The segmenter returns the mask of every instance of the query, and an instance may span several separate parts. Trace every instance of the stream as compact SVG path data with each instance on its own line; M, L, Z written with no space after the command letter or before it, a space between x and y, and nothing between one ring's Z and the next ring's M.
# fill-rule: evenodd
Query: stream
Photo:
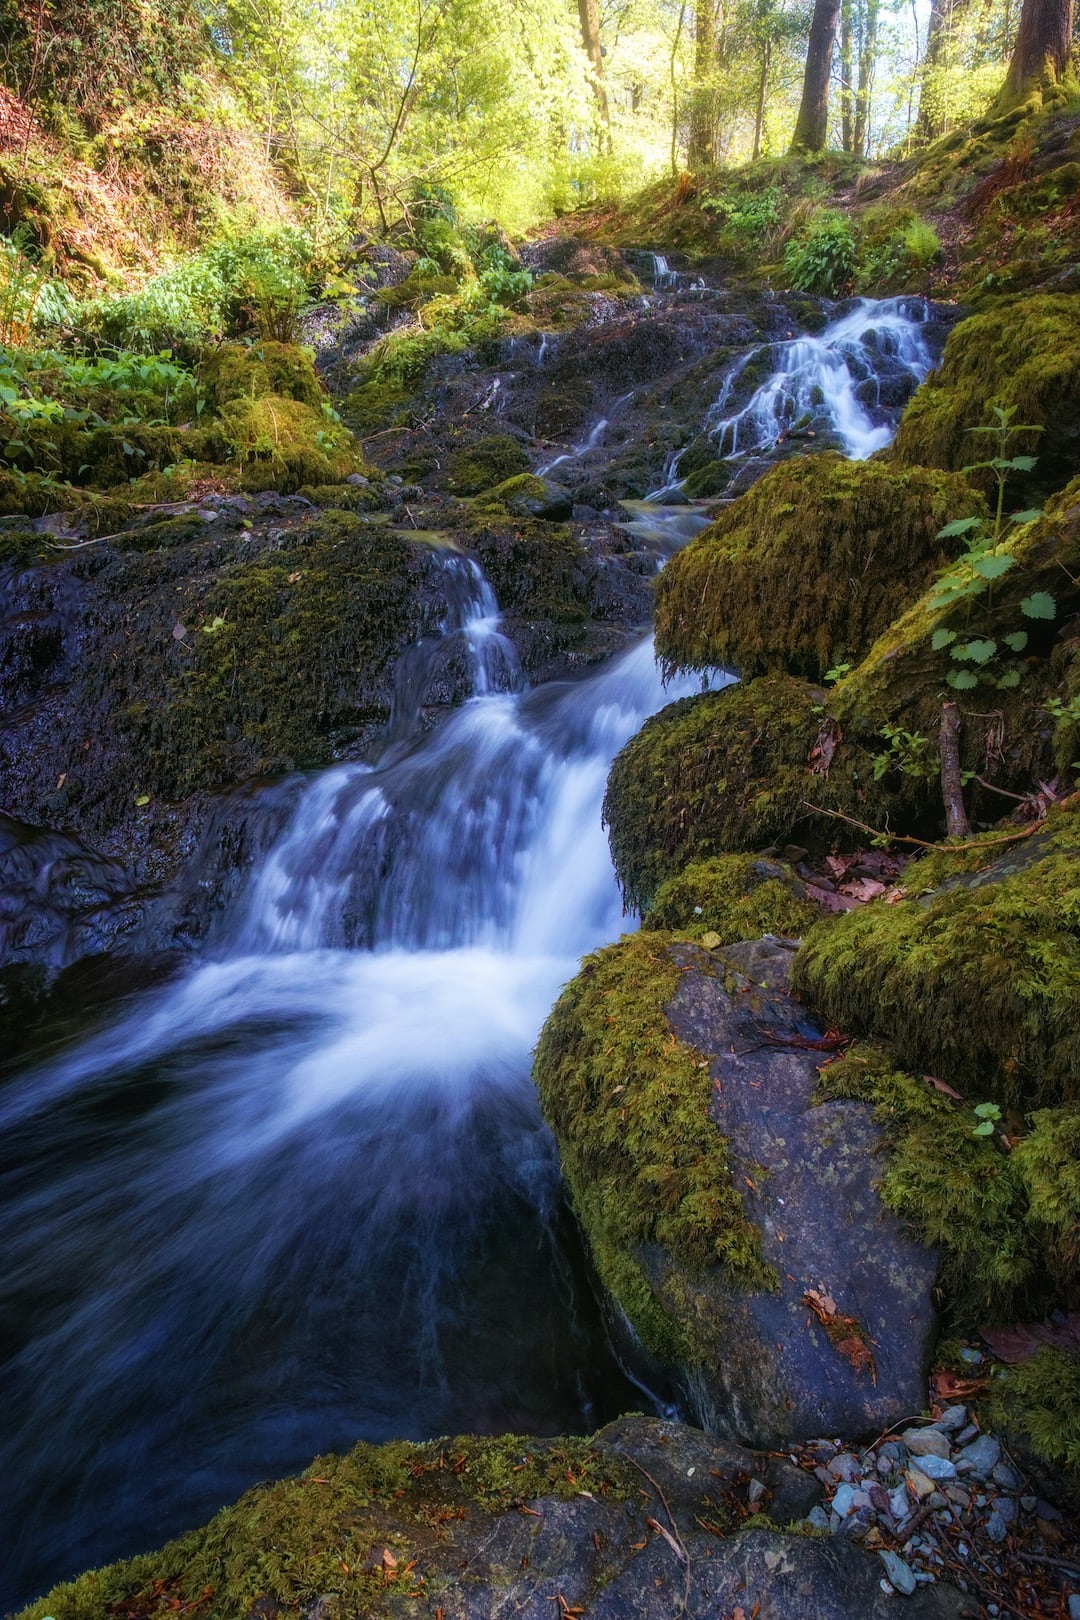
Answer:
M59 1055L14 1075L0 1090L0 1206L6 1262L0 1284L0 1524L5 1526L0 1611L87 1567L148 1548L202 1520L254 1482L303 1468L315 1454L356 1442L472 1431L583 1432L653 1398L631 1382L612 1352L531 1083L530 1053L550 1006L584 954L626 929L599 815L609 762L649 715L702 682L661 684L647 638L586 677L527 689L490 588L475 562L447 553L451 609L441 635L403 654L386 746L374 763L338 766L307 779L288 826L237 901L212 951L167 984L144 991ZM425 683L450 646L466 650L474 696L434 731L417 730ZM835 350L807 338L799 376L793 344L776 366L772 420L835 379ZM730 453L764 445L765 403L724 419L723 385L708 426ZM666 511L635 503L628 517L634 533L680 544L705 521L684 507ZM847 395L858 406L873 309L859 306ZM909 366L912 357L878 338L879 350Z

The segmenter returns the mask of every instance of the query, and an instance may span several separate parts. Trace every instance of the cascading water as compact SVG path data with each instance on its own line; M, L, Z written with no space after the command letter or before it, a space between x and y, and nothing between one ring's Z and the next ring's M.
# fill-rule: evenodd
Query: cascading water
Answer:
M623 923L598 812L612 754L677 689L662 690L647 641L590 678L525 691L475 565L447 559L457 594L443 640L465 650L479 692L435 731L391 743L376 766L342 765L311 780L286 831L239 905L227 950L139 1002L71 1052L10 1080L0 1097L6 1270L0 1288L5 1423L0 1433L7 1571L4 1607L89 1564L139 1549L204 1518L256 1479L285 1473L358 1438L421 1437L465 1430L579 1431L637 1401L607 1351L563 1205L554 1146L538 1114L529 1076L531 1048L550 1005L584 950L618 936ZM399 701L415 715L442 643L403 678Z
M926 375L934 361L923 331L929 308L922 299L896 298L880 301L861 299L855 308L826 327L819 338L805 335L751 350L727 373L719 396L706 418L705 431L715 440L720 457L770 449L800 419L824 416L838 435L849 458L864 459L890 441L896 422L888 407L903 404L908 394ZM741 408L729 414L728 405L743 373L764 355L774 363L772 372ZM900 397L886 403L881 396L884 375L901 384Z

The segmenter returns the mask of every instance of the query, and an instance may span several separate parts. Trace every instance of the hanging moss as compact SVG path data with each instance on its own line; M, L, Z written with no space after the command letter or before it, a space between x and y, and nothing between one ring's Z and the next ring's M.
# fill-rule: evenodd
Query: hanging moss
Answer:
M21 1620L100 1620L105 1614L148 1615L189 1610L209 1620L235 1620L240 1615L308 1612L329 1605L339 1620L398 1615L420 1602L426 1609L431 1591L422 1578L430 1570L433 1589L442 1588L447 1523L478 1517L483 1521L518 1504L547 1499L571 1501L584 1492L617 1500L628 1499L640 1484L640 1475L614 1452L577 1438L542 1439L509 1435L489 1438L457 1437L421 1444L358 1445L345 1455L317 1457L301 1476L253 1489L206 1524L154 1552L112 1565L57 1587L22 1612Z
M659 885L693 861L726 853L745 853L792 840L830 847L845 834L841 823L814 816L805 801L880 825L899 801L873 779L869 756L847 738L839 740L821 706L825 695L787 676L775 675L675 702L653 717L616 757L609 778L603 812L617 874L627 905L646 908ZM810 762L823 743L836 749L827 768L822 757ZM913 805L922 787L905 782L906 802Z
M1047 504L1044 518L1006 531L1005 546L1016 563L981 594L946 608L934 608L930 591L886 629L860 664L837 684L830 696L830 710L843 725L874 731L887 722L930 737L937 735L943 699L959 699L963 724L961 743L963 767L1004 787L1025 791L1034 779L1065 769L1075 757L1076 730L1067 723L1056 727L1046 703L1055 698L1067 704L1078 679L1075 644L1061 636L1080 607L1080 477ZM998 650L985 666L973 666L980 684L967 693L954 691L947 677L963 665L952 656L952 647L975 638L991 638ZM1021 603L1037 594L1051 597L1053 612L1050 618L1032 619L1022 611ZM1027 639L1019 654L1013 655L1003 638L1020 631ZM1002 800L990 795L995 814L1000 812ZM939 648L933 644L951 633L951 642ZM958 578L967 565L955 565Z
M1074 406L1080 387L1080 300L1068 295L1039 294L1004 304L960 322L949 335L941 364L919 388L908 405L887 458L895 465L958 469L996 454L995 440L968 430L992 422L991 401L1015 408L1015 423L1042 425L1045 431L1018 436L1009 446L1009 455L1023 452L1039 458L1033 473L1015 481L1019 505L1034 492L1058 490L1080 471L1080 434Z
M985 852L998 855L982 872L944 879L940 856L933 877L939 886L921 895L918 862L904 877L911 898L894 904L873 903L811 930L796 960L793 983L820 1016L843 1030L882 1037L901 1064L934 1072L968 1095L1022 1110L1078 1098L1080 1086L1080 811L1063 808L1042 831L1002 854L989 837Z
M675 930L681 937L700 940L710 935L709 947L756 939L767 932L793 938L800 937L820 916L819 908L805 897L805 888L786 865L757 856L729 855L690 863L679 874L660 885L642 921L645 930Z
M981 512L982 502L959 477L921 469L897 470L876 462L853 462L833 452L781 464L764 476L670 562L657 584L657 652L667 672L727 664L747 677L778 668L819 681L834 664L855 661L948 560L949 550L935 536L951 519Z
M522 473L528 473L530 466L529 458L521 443L507 435L490 435L456 451L450 458L448 465L449 486L454 492L467 496L476 495Z
M1026 1437L1037 1454L1050 1465L1067 1467L1080 1475L1080 1355L1047 1346L1022 1365L1011 1368L995 1382L988 1405L988 1417L994 1426L1006 1431L1018 1431Z
M693 1273L719 1265L736 1288L755 1289L769 1286L772 1274L759 1256L758 1239L730 1177L727 1144L710 1117L712 1085L707 1062L673 1036L664 1011L676 992L680 971L668 948L670 935L634 935L585 959L577 977L564 990L545 1025L536 1050L534 1073L544 1111L558 1139L564 1171L604 1283L631 1319L648 1348L668 1359L698 1361L688 1328L662 1309L646 1281L636 1251L657 1244Z

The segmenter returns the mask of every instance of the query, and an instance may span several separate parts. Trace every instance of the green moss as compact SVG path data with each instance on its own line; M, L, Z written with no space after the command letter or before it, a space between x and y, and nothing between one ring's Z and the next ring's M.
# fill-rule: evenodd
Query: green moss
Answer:
M1048 1463L1080 1472L1080 1355L1047 1346L1041 1349L1027 1362L1009 1369L996 1383L991 1396L988 1415L994 1426L1006 1430L1017 1430L1027 1437L1036 1453Z
M419 1445L397 1441L378 1448L362 1443L345 1455L318 1457L300 1477L254 1488L204 1526L172 1542L158 1552L117 1563L59 1586L24 1611L21 1620L98 1620L109 1612L144 1615L189 1608L210 1620L235 1620L260 1602L267 1613L329 1603L340 1620L400 1614L402 1602L427 1600L421 1578L430 1559L438 1575L448 1522L510 1510L517 1504L547 1499L569 1500L586 1491L623 1500L641 1483L629 1464L583 1439L466 1436ZM386 1565L386 1550L397 1565Z
M706 499L724 492L730 482L732 474L729 464L725 461L710 459L689 473L684 482L684 492L692 500Z
M530 469L529 458L521 443L507 435L490 435L458 450L451 456L448 464L449 486L454 492L468 496L478 494Z
M306 484L319 485L338 483L354 472L367 472L350 431L322 410L282 396L268 395L260 397L239 396L222 407L220 422L233 450L242 462L241 483L243 488L254 491L272 488L291 494Z
M1047 1304L1048 1283L1039 1259L1039 1233L1030 1218L1024 1180L1014 1160L993 1139L972 1134L978 1121L970 1106L959 1103L938 1091L929 1081L897 1069L883 1052L858 1046L821 1070L820 1092L826 1098L852 1097L873 1104L885 1147L880 1190L884 1203L911 1224L923 1242L938 1250L941 1257L939 1284L948 1322L955 1328L974 1327L989 1316L1001 1320L1022 1307Z
M915 391L887 457L895 465L957 469L989 457L988 440L969 431L991 422L991 401L1014 408L1016 424L1044 426L1045 433L1017 436L1008 453L1027 452L1040 458L1027 483L1034 489L1058 489L1078 472L1073 407L1080 388L1080 300L1068 295L1041 294L1009 302L960 322L949 335L940 367ZM1025 494L1018 482L1018 497Z
M586 622L591 604L594 569L583 544L569 524L506 516L475 508L465 516L464 525L469 549L477 556L503 610L532 621L548 620L576 631Z
M421 621L410 570L411 548L391 532L346 512L323 512L279 549L226 564L219 572L186 584L181 612L190 633L183 644L153 636L131 650L139 673L134 696L119 718L139 763L141 788L170 800L259 773L329 764L339 743L384 720L388 673L400 647L420 633Z
M719 854L748 852L791 841L829 846L844 834L842 823L814 816L806 802L880 825L899 801L873 779L869 756L847 737L840 739L820 707L824 694L787 676L776 675L678 701L654 716L617 756L609 777L603 812L619 881L628 905L644 909L660 884L691 862ZM811 756L824 744L835 749L828 769ZM912 804L921 787L904 783Z
M854 1033L872 1033L887 1041L900 1064L933 1072L974 1098L1024 1110L1078 1098L1080 1084L1080 811L1061 811L1042 833L1014 846L978 875L961 877L925 895L891 904L873 903L811 930L795 962L795 987L829 1024ZM907 873L907 888L917 893L918 865ZM941 882L942 856L933 875Z
M667 672L718 665L734 666L746 677L779 668L817 681L834 665L861 657L885 627L931 580L950 555L936 534L950 519L980 512L983 503L959 477L921 469L897 470L878 462L854 462L830 453L785 463L771 470L667 564L657 587L657 652Z
M641 1250L656 1245L693 1273L718 1266L736 1288L759 1289L771 1285L771 1273L760 1257L757 1231L749 1224L729 1171L727 1143L710 1116L712 1085L707 1062L673 1036L664 1011L676 992L680 971L668 948L670 935L632 935L584 960L578 976L565 988L543 1029L536 1051L534 1073L544 1111L555 1133L575 1206L603 1279L650 1349L669 1358L674 1346L694 1360L686 1324L672 1319L649 1288L640 1264Z
M553 508L553 492L543 479L531 473L520 473L506 480L476 499L477 511L496 512L502 511L521 518L535 517L545 510Z
M198 367L199 380L211 407L219 410L237 399L260 398L272 395L293 400L318 409L328 396L316 374L312 351L296 345L264 340L249 347L234 343L224 343L205 352Z
M728 855L691 863L680 872L660 885L641 923L645 930L675 930L683 937L698 939L714 934L721 945L755 939L766 933L799 938L821 915L818 907L805 898L805 889L788 867L771 860L742 855ZM710 941L710 948L717 948L717 941Z

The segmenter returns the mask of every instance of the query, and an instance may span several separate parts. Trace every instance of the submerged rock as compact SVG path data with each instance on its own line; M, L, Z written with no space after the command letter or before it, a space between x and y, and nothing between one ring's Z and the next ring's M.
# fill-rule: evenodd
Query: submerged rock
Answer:
M737 945L712 954L661 935L643 935L593 955L557 1003L537 1046L536 1077L544 1110L556 1134L572 1195L603 1279L651 1352L672 1365L696 1417L708 1428L753 1444L781 1447L822 1432L854 1434L887 1427L921 1405L936 1318L931 1297L938 1264L932 1252L907 1237L899 1221L885 1210L875 1188L877 1131L871 1110L848 1102L819 1104L820 1033L785 992L793 948L779 940Z
M894 1610L881 1585L882 1562L845 1539L784 1533L771 1521L803 1516L818 1493L815 1482L788 1463L714 1440L676 1423L631 1416L608 1426L590 1440L461 1437L418 1445L359 1446L343 1457L319 1457L301 1477L255 1488L205 1526L161 1549L59 1586L24 1611L21 1620L83 1620L90 1614L142 1612L148 1603L195 1607L208 1620L234 1620L238 1615L332 1617L337 1620L428 1614L451 1620L489 1620L512 1611L523 1620L549 1620L553 1613L585 1613L593 1620L669 1620L674 1612L699 1620L743 1610L769 1620L882 1620ZM911 1595L904 1612L914 1620L961 1620L980 1611L956 1589L931 1585ZM757 1527L762 1505L770 1517Z

